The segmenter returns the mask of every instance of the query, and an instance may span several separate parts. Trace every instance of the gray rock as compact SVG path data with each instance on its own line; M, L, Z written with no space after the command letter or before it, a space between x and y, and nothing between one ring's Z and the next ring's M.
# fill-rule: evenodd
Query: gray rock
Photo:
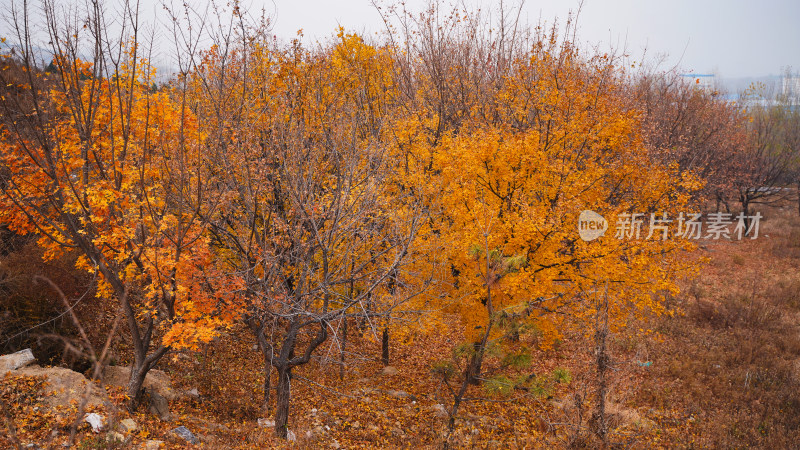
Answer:
M434 414L437 418L444 419L449 417L449 414L445 406L441 404L436 404L432 406L432 409Z
M391 366L387 366L382 369L381 374L385 376L394 376L398 374L398 370L395 367Z
M259 418L257 421L259 427L266 428L270 428L275 426L275 424L274 420L263 418Z
M126 440L125 436L117 432L112 432L107 433L106 439L107 441L112 442L120 443L124 443Z
M171 387L171 379L165 372L155 369L151 369L147 374L144 381L143 386L148 392L154 391L168 400L171 401L177 398L177 392ZM130 367L116 366L108 366L104 369L102 377L104 384L122 387L127 387L130 377Z
M6 372L28 366L36 361L35 357L34 357L30 348L29 348L10 354L0 356L0 376L4 375Z
M119 429L124 433L127 433L134 432L138 429L138 425L136 423L133 419L128 418L121 421L119 425Z
M164 421L170 421L169 405L167 399L155 391L148 391L149 399L149 411L153 414L157 416Z
M171 434L180 438L192 444L199 444L200 442L198 438L187 428L184 426L180 426L170 431Z
M398 398L405 398L409 399L416 402L417 398L412 394L410 394L405 391L399 390L390 390L386 392L391 396Z
M148 440L142 445L142 450L159 450L164 444L164 442L159 440Z

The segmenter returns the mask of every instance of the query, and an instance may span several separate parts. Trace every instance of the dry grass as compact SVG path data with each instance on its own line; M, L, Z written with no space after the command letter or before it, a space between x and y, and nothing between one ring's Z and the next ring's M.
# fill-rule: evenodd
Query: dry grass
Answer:
M670 411L674 426L663 427L665 442L677 446L786 448L795 447L800 440L800 305L800 219L794 209L766 208L761 213L769 219L763 223L762 237L754 241L710 243L708 247L711 262L698 279L688 281L680 305L683 314L676 318L659 320L659 331L665 342L653 346L653 370L638 389L637 402L659 411Z
M711 259L697 277L683 282L683 292L668 302L672 315L630 322L628 330L613 335L609 343L614 366L608 403L611 445L622 448L669 448L722 447L792 448L800 441L800 220L795 209L765 208L760 239L737 242L705 242L694 256ZM446 422L434 414L434 404L449 404L450 395L433 368L449 355L460 337L442 333L418 338L406 344L392 343L392 363L400 373L396 376L381 376L377 341L354 336L347 346L362 356L349 358L345 378L339 381L337 364L317 360L295 372L290 427L299 437L293 448L330 448L338 443L344 448L442 448ZM593 343L586 333L566 336L557 349L533 352L531 363L522 365L514 375L534 374L545 381L538 392L492 392L482 387L471 388L467 396L476 400L463 405L451 443L453 448L597 448L601 443L593 433L596 384ZM204 448L274 448L287 445L275 439L272 430L257 427L257 418L266 416L260 405L262 390L261 360L247 331L239 328L196 352L176 354L159 367L170 372L178 390L199 389L200 399L185 399L170 405L176 420L162 423L142 409L133 416L146 432L133 438L137 446L146 439L164 439L170 448L181 448L181 443L168 438L168 430L183 424L202 438ZM505 363L501 357L489 357L484 367L489 375ZM390 392L403 390L415 398L399 398ZM640 333L639 329L653 329L653 333ZM454 321L447 329L460 329Z

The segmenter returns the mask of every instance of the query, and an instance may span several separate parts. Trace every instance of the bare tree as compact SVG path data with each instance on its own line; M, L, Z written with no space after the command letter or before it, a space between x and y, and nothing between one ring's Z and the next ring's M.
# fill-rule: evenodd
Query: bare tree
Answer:
M754 85L741 95L746 105L750 120L748 126L748 139L743 156L743 176L738 178L736 185L743 212L746 217L751 215L751 207L755 204L769 204L784 200L788 194L787 186L796 180L797 167L800 162L800 150L797 136L798 124L798 113L774 94L771 89L763 85Z

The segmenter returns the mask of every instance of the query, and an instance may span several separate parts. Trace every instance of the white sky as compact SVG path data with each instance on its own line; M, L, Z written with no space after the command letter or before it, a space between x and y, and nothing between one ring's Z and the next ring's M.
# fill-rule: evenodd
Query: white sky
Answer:
M585 43L620 46L624 45L635 60L646 47L650 59L667 54L667 60L661 67L669 68L678 64L683 72L716 73L725 78L779 74L786 65L800 71L800 0L585 0L579 19L579 39ZM374 32L383 30L381 18L369 0L326 1L322 0L242 0L242 4L255 15L263 7L274 22L273 33L283 39L291 39L302 27L306 42L331 36L339 24L352 31ZM550 22L557 16L563 22L570 10L577 10L579 0L528 0L524 5L522 19L535 25L540 19ZM161 0L141 0L143 17L147 20L158 14L162 22ZM500 1L463 0L469 5L479 5L485 10L496 10ZM427 0L406 0L407 9L419 11L425 7ZM21 0L0 0L0 14L6 12L13 1L21 4ZM185 0L201 9L211 0ZM0 22L0 36L8 37L10 33L7 24ZM119 0L107 0L111 11L118 10ZM173 0L179 5L184 0ZM223 5L227 0L216 0Z
M626 44L630 53L637 56L645 47L651 58L667 53L669 66L679 64L684 71L716 72L725 77L760 76L779 73L786 65L800 71L800 0L585 0L579 19L579 38L587 42L620 45ZM316 0L276 0L272 2L249 0L255 5L263 5L268 11L276 11L274 32L280 37L292 37L297 29L302 28L307 36L326 37L340 24L351 30L380 30L382 26L379 15L367 0L326 1ZM570 10L577 11L578 0L529 1L525 2L523 15L529 23L537 23L540 17L550 23L557 15L562 21ZM406 0L409 9L422 9L427 2L423 0ZM470 4L481 4L484 10L497 8L499 1L470 2Z

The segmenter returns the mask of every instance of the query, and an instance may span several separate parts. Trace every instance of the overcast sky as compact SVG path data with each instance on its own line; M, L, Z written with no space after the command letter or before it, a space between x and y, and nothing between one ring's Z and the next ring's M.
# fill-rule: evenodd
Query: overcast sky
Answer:
M725 78L779 74L789 65L796 71L800 70L800 0L585 0L579 16L579 39L585 43L620 46L625 45L629 53L636 59L646 47L648 56L653 59L660 55L668 55L663 68L678 66L684 72L715 73ZM369 0L241 0L255 16L262 7L274 23L273 33L284 39L291 39L302 27L307 42L331 36L339 24L349 30L364 32L382 31L383 25L380 16ZM541 20L551 23L556 16L563 22L570 10L577 11L578 0L529 0L524 4L522 20L534 24ZM160 5L163 0L141 0L143 17L152 19L156 11L163 25L164 17ZM462 0L470 6L481 6L484 11L497 9L499 1ZM406 0L407 9L419 11L423 10L428 0ZM21 0L0 0L0 9L5 13L11 1L21 4ZM185 0L201 9L211 0ZM112 11L119 9L120 0L106 0ZM0 24L0 36L9 36L7 24ZM81 3L86 0L74 0L61 3L63 7L77 1ZM162 47L171 47L161 38L158 43ZM171 66L162 58L157 58L162 66ZM166 0L180 5L184 0ZM227 0L216 0L224 5Z
M786 65L800 71L800 0L790 0L585 0L579 19L579 37L586 42L621 45L626 44L630 53L637 55L646 47L651 58L661 54L669 54L669 65L679 64L683 70L704 73L716 72L725 77L760 76L779 73ZM275 13L275 34L291 38L300 27L308 37L326 37L339 24L349 29L373 31L381 29L382 25L379 15L368 0L323 1L319 0L278 0L267 2L260 0L248 0ZM556 17L565 18L570 10L577 11L578 2L574 0L529 1L525 2L523 14L531 24L540 19L551 21ZM423 0L406 0L409 9L422 9L427 2ZM496 8L499 2L470 2L486 9Z

